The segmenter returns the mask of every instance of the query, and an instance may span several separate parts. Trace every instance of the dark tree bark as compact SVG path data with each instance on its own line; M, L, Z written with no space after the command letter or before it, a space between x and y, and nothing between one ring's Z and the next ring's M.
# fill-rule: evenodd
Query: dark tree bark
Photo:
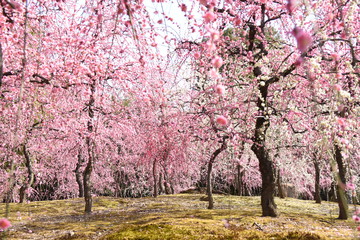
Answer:
M0 44L0 89L2 85L3 71L3 55L1 41Z
M157 175L157 162L156 158L153 162L153 167L152 171L153 177L153 197L155 197L155 199L158 195L158 189L157 182L158 184Z
M88 155L88 161L83 174L84 193L85 203L85 213L91 213L92 209L92 197L91 193L92 189L91 180L91 176L93 169L94 157L94 143L92 139L88 136L86 138L86 143ZM93 109L95 101L94 95L95 93L95 80L92 80L92 82L90 86L91 93L88 105L88 113L89 117L88 124L88 132L91 133L94 131L93 126L94 111Z
M171 194L174 194L175 192L174 188L172 183L168 184L170 188Z
M92 145L90 137L86 137L86 142L88 150L88 161L86 166L84 170L83 177L84 192L85 204L85 213L91 213L92 209L92 197L91 193L92 191L91 176L93 169L93 167L94 157L92 149Z
M314 163L315 171L315 195L314 193L315 202L321 204L320 186L320 165L315 155Z
M243 171L241 171L241 167L242 168L240 164L237 164L236 169L237 172L236 177L236 193L238 196L242 196L243 194L243 190L242 192L243 187L243 183L242 179L243 175Z
M228 138L227 136L223 136L222 140L222 144L220 148L216 149L211 156L209 162L208 161L207 180L207 192L209 205L208 203L208 209L213 209L214 205L213 197L212 192L212 185L211 176L212 172L213 164L216 158L222 151L226 150L227 146L226 139Z
M163 182L166 182L163 180L163 176L161 172L159 174L159 184L158 182L159 186L159 195L161 195L164 191ZM165 193L167 194L166 191Z
M204 189L206 187L207 171L207 164L205 164L201 166L200 171L200 178L197 183L197 187L201 193L201 189Z
M15 202L14 195L13 197L14 190L16 186L16 181L11 181L10 184L9 188L4 197L3 202L7 204L13 202ZM17 179L16 178L15 172L12 176L13 179Z
M167 171L165 166L163 167L164 173L164 186L165 194L173 194L174 192L174 190L170 180L169 179Z
M286 195L282 184L282 180L279 168L277 171L277 182L278 192L279 198L283 199L286 198Z
M274 200L275 187L274 166L273 162L270 156L265 144L266 132L270 125L266 112L265 108L267 104L266 98L267 100L268 90L269 85L267 81L264 86L259 85L258 88L261 94L257 101L257 106L259 110L259 115L263 117L257 117L255 128L255 132L251 149L257 157L259 162L259 166L262 178L262 188L261 197L262 215L265 216L277 217L277 207ZM262 73L257 73L254 75L259 75Z
M160 188L163 185L165 193L166 194L172 194L174 193L173 188L171 182L169 178L166 163L170 152L170 148L171 147L167 146L164 151L162 159L162 164L161 164L163 171L163 181L161 181L161 183ZM167 139L166 135L165 138ZM160 184L160 181L159 182Z
M84 161L84 160L81 155L80 151L79 150L78 157L78 161L76 165L76 167L74 171L79 190L79 197L84 197L84 189L82 176L82 172L80 170L81 167Z
M346 196L345 188L346 184L346 168L344 164L343 158L341 154L341 148L336 144L334 145L335 151L335 159L337 163L338 169L338 175L337 194L337 198L339 209L339 219L344 219L344 220L348 219L348 202Z
M34 181L34 175L31 160L29 153L27 150L26 144L25 143L22 147L22 151L24 155L25 161L25 165L27 169L28 175L26 182L21 186L20 191L20 203L23 203L26 199L26 190L30 187L31 187Z

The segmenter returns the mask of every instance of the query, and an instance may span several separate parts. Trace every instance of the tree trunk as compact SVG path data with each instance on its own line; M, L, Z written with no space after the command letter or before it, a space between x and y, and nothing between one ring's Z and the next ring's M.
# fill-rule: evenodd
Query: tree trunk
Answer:
M243 188L242 179L243 174L241 170L241 165L239 164L237 164L237 171L236 178L237 176L236 181L236 193L238 196L242 196L243 195L242 188Z
M259 165L262 178L261 204L262 208L262 216L266 216L277 217L277 207L274 200L275 185L274 170L273 162L272 162L268 153L263 146L259 146L253 145L252 148L259 161Z
M0 44L0 89L2 85L3 71L3 55L1 41Z
M314 158L315 175L315 194L314 199L315 197L315 202L321 204L320 187L320 168L319 163L316 158L315 160Z
M85 213L91 213L92 209L92 197L91 193L92 189L91 180L91 176L93 168L93 161L94 161L93 157L94 157L91 144L92 145L91 141L89 137L86 138L86 139L88 150L88 161L83 174L84 195L85 201Z
M165 193L168 194L174 194L174 189L171 183L169 182L167 176L165 179L164 185L165 189Z
M153 174L153 197L157 198L156 197L158 196L157 175L156 162L158 161L154 160L153 163L153 172L152 170Z
M257 101L257 106L259 110L259 116L256 120L254 139L253 146L252 144L251 149L257 157L259 162L259 166L262 178L262 188L261 197L262 215L265 216L277 217L277 207L274 200L275 186L274 167L273 162L270 156L265 144L266 132L270 124L268 117L267 112L265 108L267 103L266 100L267 97L269 84L266 82L264 86L259 85L259 89L261 94ZM255 75L259 75L262 73L258 73Z
M207 171L206 172L207 166L206 165L202 165L200 169L200 178L197 183L196 185L200 192L201 192L201 189L204 189L206 187Z
M85 203L85 213L91 213L92 209L92 197L91 193L92 189L91 182L91 176L93 168L94 159L95 155L94 150L95 144L92 139L88 135L86 138L86 144L88 152L88 161L83 174L84 193ZM96 82L93 78L92 81L90 85L90 89L91 93L88 105L88 113L89 119L87 125L88 123L88 132L89 134L93 132L94 130L93 122L94 116L94 111L93 109L95 101L94 95L95 93L95 86Z
M163 171L164 175L164 180L163 182L165 194L173 194L174 192L174 190L168 175L167 169L165 165L165 164L162 164ZM163 160L164 163L165 163L169 155L170 149L171 148L167 147L164 153Z
M12 175L10 180L11 180L9 183L10 184L8 190L5 195L3 201L3 202L7 204L13 202L15 202L14 195L13 197L15 186L16 188L16 181L14 181L16 179L16 176L14 172L13 175ZM6 208L6 214L4 215L8 215L8 211ZM12 179L14 179L13 181Z
M277 172L277 182L278 192L279 198L283 199L287 197L286 196L282 183L282 181L280 173L280 169L278 169Z
M213 197L212 192L212 186L211 175L214 161L219 154L227 148L226 139L228 138L227 136L223 136L222 143L221 147L214 151L210 159L208 164L207 177L207 187L208 203L208 209L213 209L214 205Z
M341 149L336 143L334 147L335 149L335 157L338 167L338 177L337 192L338 198L337 198L339 209L339 215L338 219L344 219L344 220L348 219L348 202L346 196L345 188L346 184L346 168L344 165L343 159L341 153Z
M78 183L79 193L79 198L84 197L84 188L83 183L82 174L80 170L81 166L83 162L83 159L81 155L80 151L79 149L78 157L78 161L75 170L74 169L77 185Z
M214 205L213 197L212 192L212 187L211 176L213 163L210 160L208 164L207 177L207 187L208 203L208 209L213 209Z
M169 183L170 187L171 194L174 194L175 192L174 188L172 183L171 182Z
M159 195L161 195L164 191L163 183L164 181L166 185L166 183L164 179L163 181L163 176L161 172L159 174L159 184L158 182L159 186ZM166 192L165 190L165 194L167 194Z
M34 175L32 167L31 159L29 155L29 152L27 151L26 144L24 144L22 149L25 159L25 165L27 168L28 174L28 178L25 183L21 186L20 191L20 203L23 203L26 199L26 193L28 188L31 187L34 181Z

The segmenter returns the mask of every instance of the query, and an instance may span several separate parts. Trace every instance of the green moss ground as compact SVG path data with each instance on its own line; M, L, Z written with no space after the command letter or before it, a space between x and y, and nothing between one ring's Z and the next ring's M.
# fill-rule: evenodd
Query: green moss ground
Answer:
M215 210L206 210L207 203L199 200L202 195L196 194L178 194L174 195L160 196L156 198L123 199L119 198L99 197L94 198L92 215L83 215L84 203L83 199L76 199L35 202L20 204L11 204L11 213L9 219L13 225L2 237L8 239L100 239L104 240L123 239L153 240L158 239L187 239L192 240L205 239L358 239L358 233L354 230L356 226L352 219L345 221L337 220L337 203L324 202L320 205L313 202L289 198L285 199L276 199L280 216L277 218L261 217L260 197L246 197L215 195ZM4 216L5 204L0 204L0 215Z

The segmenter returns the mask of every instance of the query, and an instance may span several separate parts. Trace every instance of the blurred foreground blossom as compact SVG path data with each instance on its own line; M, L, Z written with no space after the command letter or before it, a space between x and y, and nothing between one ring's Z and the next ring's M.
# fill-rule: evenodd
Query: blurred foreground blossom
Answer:
M11 224L9 220L8 222L8 220L4 218L5 219L0 219L0 230L5 230L10 227L11 227Z

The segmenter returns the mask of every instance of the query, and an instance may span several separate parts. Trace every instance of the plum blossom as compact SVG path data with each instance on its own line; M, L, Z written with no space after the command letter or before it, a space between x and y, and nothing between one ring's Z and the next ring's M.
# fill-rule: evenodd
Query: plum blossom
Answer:
M219 68L223 65L223 61L221 57L219 56L215 56L212 60L211 62L215 68Z
M5 230L10 227L11 227L11 225L10 221L8 221L5 217L4 219L0 219L0 230Z
M287 11L288 9L289 15L290 13L291 15L294 10L296 6L296 0L288 0L288 2L286 6Z
M201 55L200 52L195 52L194 54L194 58L197 59L199 59Z
M346 186L346 190L355 190L355 185L352 183L347 183Z
M216 86L215 89L216 93L220 95L224 95L225 93L225 86L224 86L220 84Z
M199 3L205 6L209 3L208 2L207 0L202 0L198 1L201 2Z
M303 53L308 49L312 42L312 38L310 34L306 32L302 29L298 27L295 27L292 32L292 35L296 38L297 44L297 48Z
M212 41L217 41L220 37L220 32L216 30L212 30L214 29L210 30L210 34Z
M342 89L340 85L339 84L335 84L334 86L333 84L333 89L337 91L341 91Z
M181 4L181 10L184 12L188 11L187 10L187 6L185 4Z
M300 57L294 62L294 64L297 68L298 67L304 62L304 58Z
M219 72L216 70L218 69L212 68L209 72L210 77L215 80L219 79L220 77L221 79L221 76Z
M206 23L209 23L215 20L216 18L215 14L211 11L208 11L208 13L207 11L203 17Z
M346 126L346 122L344 118L337 118L337 122L340 126L345 127Z
M208 52L212 52L212 51L216 50L216 45L211 41L207 41L205 45L207 49Z
M332 52L331 57L334 61L339 61L340 57L339 54L335 53L333 53Z
M237 26L241 25L242 21L240 17L236 17L234 20L234 24Z
M352 215L354 216L352 217L355 222L360 222L360 217L356 215Z
M228 121L226 117L225 119L225 117L221 115L216 118L216 122L221 125L227 125Z

